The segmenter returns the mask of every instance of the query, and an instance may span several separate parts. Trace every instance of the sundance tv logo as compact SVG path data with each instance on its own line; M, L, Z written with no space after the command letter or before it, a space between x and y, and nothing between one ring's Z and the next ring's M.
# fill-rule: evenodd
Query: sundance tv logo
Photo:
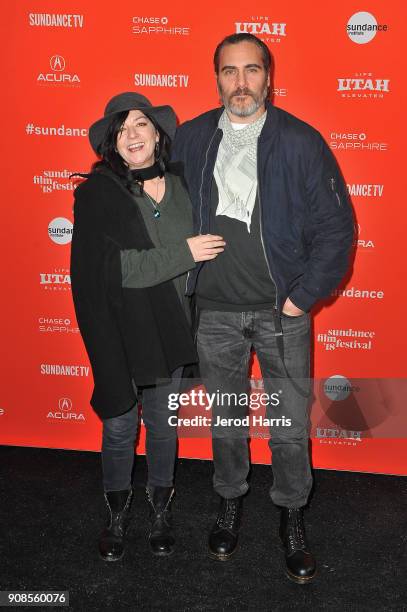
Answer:
M369 199L374 200L383 196L384 188L384 184L359 184L354 183L346 185L350 196L352 197L365 198Z
M42 85L51 85L80 86L80 79L78 74L65 71L66 63L65 58L60 55L52 55L49 60L50 72L41 72L37 77L37 84Z
M152 87L184 88L187 88L189 83L189 75L185 74L172 74L140 73L134 73L134 82L135 86Z
M369 12L362 11L351 16L347 24L346 29L348 37L356 44L365 44L371 42L378 32L385 32L389 29L387 24L378 24L376 18Z
M84 414L73 411L73 404L71 399L67 397L61 397L58 401L58 408L54 411L49 411L46 418L55 421L70 421L83 422L86 420Z
M165 16L134 16L132 19L132 33L136 35L158 35L181 36L188 36L190 33L190 26L175 24Z
M84 377L88 377L90 368L87 366L72 364L40 364L40 374L47 376L63 376Z
M390 80L376 77L370 72L356 72L353 77L342 77L337 79L337 91L342 99L383 99L386 94L390 93Z
M80 14L40 13L29 13L28 15L29 25L35 27L64 28L83 28L84 22L84 16Z
M281 43L286 36L286 23L274 22L271 17L265 16L252 16L246 21L235 22L235 33L248 33L256 36L266 43Z

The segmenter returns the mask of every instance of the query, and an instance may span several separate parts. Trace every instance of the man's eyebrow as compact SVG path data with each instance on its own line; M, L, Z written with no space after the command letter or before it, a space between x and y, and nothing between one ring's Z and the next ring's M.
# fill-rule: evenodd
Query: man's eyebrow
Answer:
M253 68L253 67L257 68L262 69L262 66L258 64L254 63L250 64L248 64L243 67L246 68ZM222 72L229 69L235 69L238 67L231 65L226 65L222 67L221 72Z

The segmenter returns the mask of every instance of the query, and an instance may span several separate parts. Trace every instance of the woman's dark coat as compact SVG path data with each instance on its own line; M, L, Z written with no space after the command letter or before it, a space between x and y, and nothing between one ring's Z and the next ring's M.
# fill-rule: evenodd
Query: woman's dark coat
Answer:
M155 384L158 379L168 378L177 367L196 362L197 357L190 330L174 285L171 280L150 288L136 289L122 288L120 249L149 249L154 247L146 229L142 216L132 196L112 172L94 172L75 189L74 222L71 256L71 272L72 290L77 320L91 364L94 380L94 389L90 403L101 418L108 418L122 414L131 408L136 401L136 395L132 382L132 378L137 386Z

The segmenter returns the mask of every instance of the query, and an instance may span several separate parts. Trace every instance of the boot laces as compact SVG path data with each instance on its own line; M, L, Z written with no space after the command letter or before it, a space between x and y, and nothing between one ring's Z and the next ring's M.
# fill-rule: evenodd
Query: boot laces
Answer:
M291 551L300 550L305 550L307 546L305 535L305 530L304 528L302 515L300 509L289 509L288 524L287 535L288 545Z
M125 505L121 511L113 511L109 503L106 494L105 497L110 514L110 522L108 528L109 529L115 528L122 536L124 533L124 528L123 521L129 508L132 498L132 490L130 490L126 501Z
M220 528L227 529L233 529L234 524L237 510L237 506L236 503L230 500L226 500L226 506L223 512L217 521Z
M154 515L154 522L161 519L165 520L166 515L169 511L169 506L175 491L172 490L168 499L164 507L158 508L154 505L152 497L150 491L148 487L145 488L148 500L152 507Z

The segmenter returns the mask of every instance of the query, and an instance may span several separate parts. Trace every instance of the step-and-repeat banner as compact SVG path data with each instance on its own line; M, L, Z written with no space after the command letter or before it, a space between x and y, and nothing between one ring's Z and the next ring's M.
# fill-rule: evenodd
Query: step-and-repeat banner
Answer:
M404 126L406 77L405 56L405 7L404 2L369 0L364 5L350 0L335 3L294 1L221 3L213 0L194 6L187 2L156 2L144 5L126 0L116 4L81 0L71 1L21 0L2 7L3 76L2 101L2 298L0 304L2 328L2 380L0 400L0 444L100 450L101 424L89 405L93 377L78 329L71 298L69 260L73 218L73 184L69 174L88 171L94 159L87 137L88 126L102 115L107 100L121 91L137 90L157 104L172 104L181 122L218 105L212 61L214 47L226 35L236 32L256 33L269 47L276 61L272 95L274 103L310 123L322 133L341 166L354 207L357 230L353 266L343 283L314 313L312 448L314 467L407 474L405 397L406 357L405 209ZM210 458L211 448L209 436L197 437L181 433L180 456ZM252 461L268 463L267 430L255 432L251 439ZM251 372L253 391L263 387L255 355ZM138 446L144 450L143 431Z

